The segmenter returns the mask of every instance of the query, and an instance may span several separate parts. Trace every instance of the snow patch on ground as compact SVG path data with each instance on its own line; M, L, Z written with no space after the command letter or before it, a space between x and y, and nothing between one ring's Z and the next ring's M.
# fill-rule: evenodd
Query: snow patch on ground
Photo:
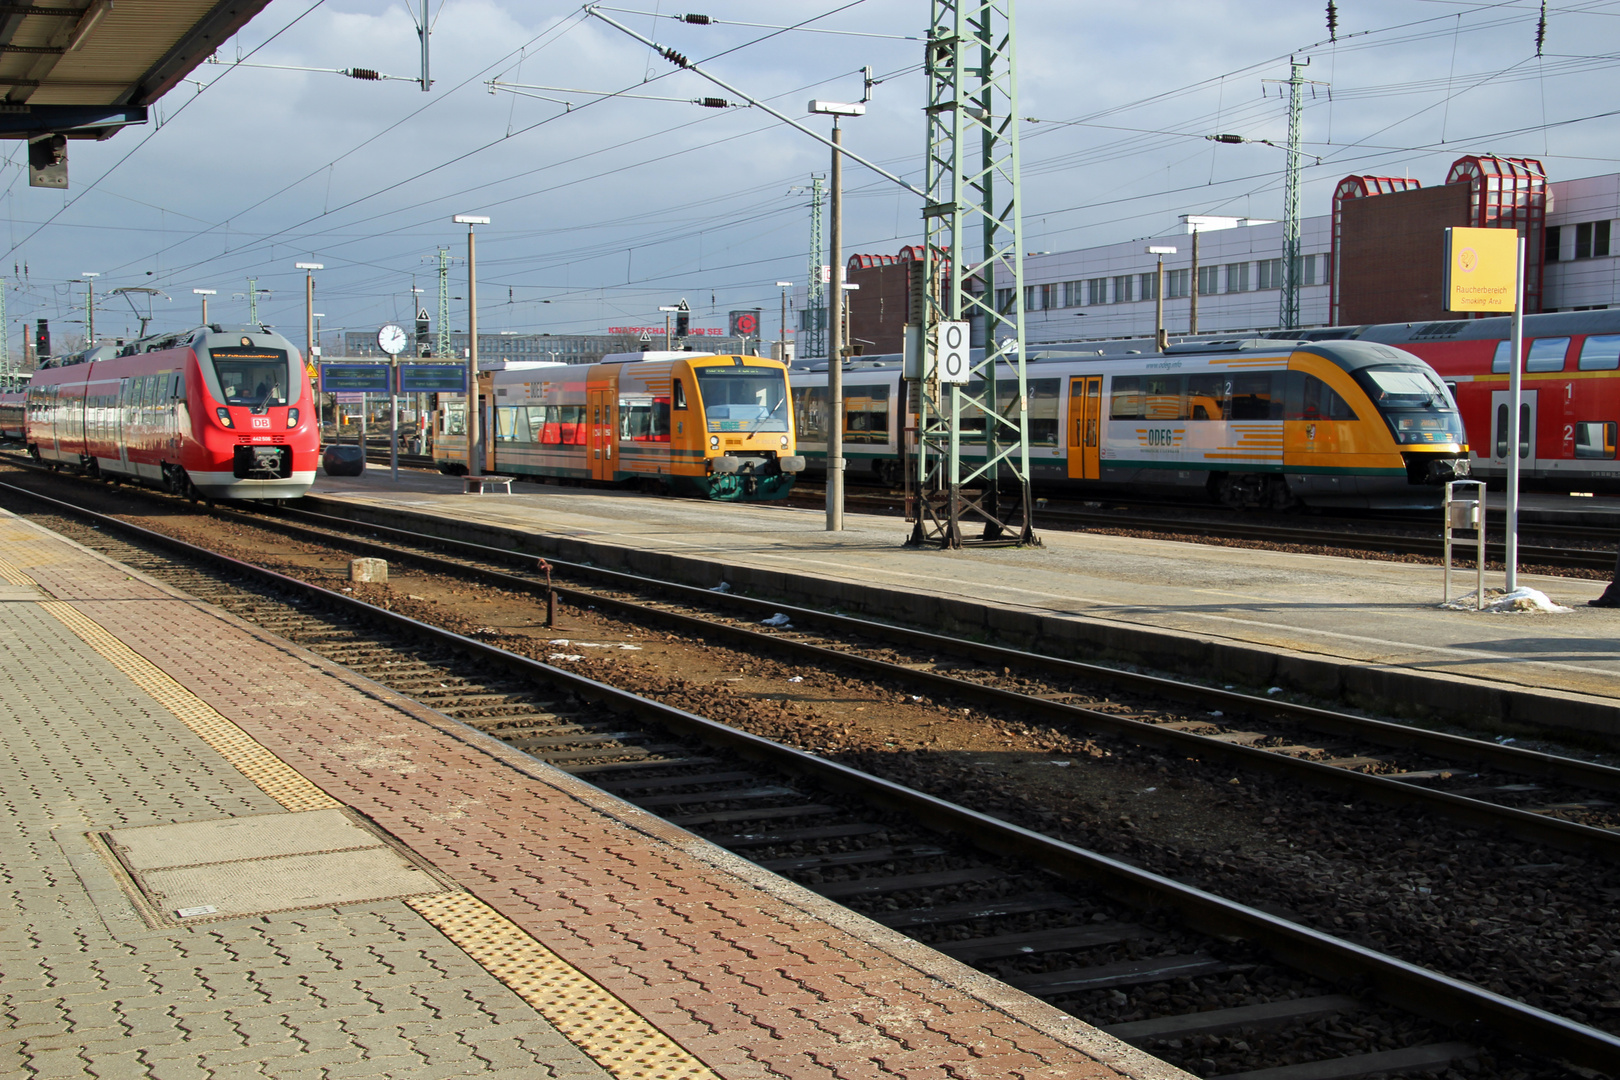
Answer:
M1481 611L1488 613L1543 612L1548 613L1570 613L1573 609L1555 603L1540 591L1528 588L1520 588L1511 592L1487 588L1485 592L1485 604ZM1440 605L1445 609L1463 611L1476 611L1476 593L1471 593Z

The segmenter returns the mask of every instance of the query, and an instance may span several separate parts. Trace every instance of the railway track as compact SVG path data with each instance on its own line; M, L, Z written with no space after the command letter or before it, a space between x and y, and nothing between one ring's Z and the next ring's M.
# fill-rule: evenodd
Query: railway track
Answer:
M1209 1077L1274 1063L1265 1080L1439 1071L1464 1061L1489 1073L1509 1065L1498 1044L1600 1070L1620 1070L1619 1038L951 803L318 587L54 500L62 513L95 520L98 530L78 529L85 542L571 772L871 916Z
M1104 529L1274 544L1301 545L1384 554L1416 555L1439 560L1443 555L1443 542L1439 535L1439 511L1430 512L1428 520L1411 518L1328 517L1318 526L1247 520L1241 515L1222 517L1155 511L1152 503L1134 509L1089 508L1069 502L1039 506L1034 517L1037 527L1071 530ZM1519 544L1520 564L1560 568L1613 571L1616 545L1620 545L1620 528L1522 522L1521 537L1539 538L1541 542ZM902 493L859 490L846 493L846 506L870 513L899 512L905 503ZM1473 532L1458 533L1453 556L1459 566L1471 566L1475 540ZM1489 538L1502 533L1499 519L1487 520L1487 560L1498 562L1505 558L1503 542ZM824 494L816 488L796 486L792 497L796 506L818 505ZM1591 546L1560 546L1546 541L1582 542ZM1415 528L1433 535L1411 535Z

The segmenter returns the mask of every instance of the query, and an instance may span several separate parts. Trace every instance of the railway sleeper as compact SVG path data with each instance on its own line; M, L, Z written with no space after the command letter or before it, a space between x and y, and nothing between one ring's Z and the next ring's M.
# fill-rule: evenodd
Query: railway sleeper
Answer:
M1142 960L1127 960L1029 975L1005 977L1003 981L1036 997L1049 998L1106 989L1116 989L1197 976L1224 975L1250 971L1257 965L1246 963L1233 963L1200 954L1179 954Z
M1008 933L979 938L935 943L932 947L965 963L976 964L984 961L1049 952L1091 948L1144 938L1155 938L1163 936L1137 924L1110 922L1028 932Z
M1140 1044L1153 1040L1165 1040L1197 1035L1213 1035L1246 1029L1259 1030L1282 1028L1304 1021L1360 1011L1365 1007L1357 999L1342 995L1321 995L1194 1013L1186 1013L1109 1026L1101 1030L1128 1043Z
M1407 1072L1436 1072L1478 1057L1478 1048L1467 1043L1449 1042L1296 1064L1214 1077L1207 1080L1359 1080L1364 1077Z

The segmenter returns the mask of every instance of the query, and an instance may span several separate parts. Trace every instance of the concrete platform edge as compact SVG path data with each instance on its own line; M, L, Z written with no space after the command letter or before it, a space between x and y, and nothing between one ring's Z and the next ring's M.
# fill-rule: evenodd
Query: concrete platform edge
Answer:
M656 842L664 843L745 883L774 899L870 945L930 979L946 985L1072 1049L1135 1080L1189 1080L1186 1073L1038 999L894 931L582 780L512 747L493 736L406 697L370 679L73 540L18 517L17 522L178 600L189 604L265 645L280 651L473 748L513 770L533 778ZM498 896L479 897L499 911L503 907ZM477 897L478 888L458 881L458 886ZM187 688L207 700L206 688ZM393 838L414 852L406 837ZM557 950L567 960L568 948ZM656 1026L658 1017L645 1017Z
M996 642L1084 660L1134 664L1169 672L1230 680L1256 687L1277 686L1348 703L1379 713L1415 719L1447 721L1490 730L1532 730L1609 743L1620 741L1620 701L1386 665L1359 663L1071 613L1055 613L1048 609L997 608L966 599L815 578L774 569L512 529L326 496L307 496L303 500L324 513L613 569L625 570L708 588L723 582L744 593L816 608L834 607L848 613L961 635L992 637Z

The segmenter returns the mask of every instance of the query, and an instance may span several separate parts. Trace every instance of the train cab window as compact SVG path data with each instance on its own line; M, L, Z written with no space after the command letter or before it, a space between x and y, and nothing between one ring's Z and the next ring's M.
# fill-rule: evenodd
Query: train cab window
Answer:
M1288 383L1284 420L1301 421L1356 421L1358 417L1345 399L1318 377L1302 371L1290 371L1288 375Z
M442 435L466 436L466 404L462 402L454 402L446 405L443 412L443 424Z
M1582 422L1574 425L1575 455L1576 459L1614 459L1616 455L1617 424L1613 422Z
M1588 337L1583 341L1578 362L1578 370L1615 370L1620 367L1620 335L1595 335Z
M1531 373L1542 372L1555 372L1563 370L1570 340L1568 337L1534 339L1531 344L1526 361L1526 371Z
M678 379L673 380L672 401L673 408L679 410L685 410L688 408L682 380Z
M1225 374L1218 373L1190 374L1187 379L1187 389L1188 417L1193 420L1207 420L1220 421L1226 419L1227 400L1230 390L1230 382Z
M1145 418L1146 400L1140 376L1115 376L1112 381L1110 420L1133 420Z
M1235 372L1231 375L1230 418L1234 420L1280 420L1283 416L1283 392L1285 381L1285 372Z

